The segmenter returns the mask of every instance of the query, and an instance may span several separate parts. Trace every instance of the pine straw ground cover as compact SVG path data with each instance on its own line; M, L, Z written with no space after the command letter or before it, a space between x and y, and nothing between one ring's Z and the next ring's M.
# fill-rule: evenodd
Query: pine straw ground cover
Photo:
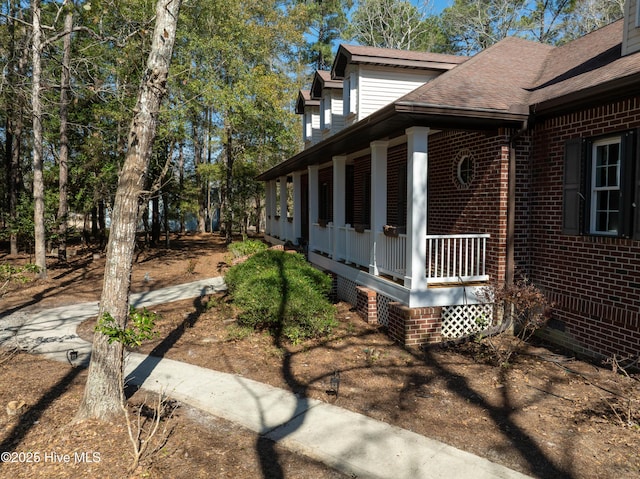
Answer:
M155 307L162 317L158 325L158 338L141 346L139 350L251 378L347 408L439 440L539 478L635 478L640 476L640 383L637 376L612 373L611 366L585 363L540 345L529 345L513 358L508 369L492 366L486 346L474 341L451 348L433 348L423 352L408 351L392 343L380 329L366 324L344 303L337 304L338 325L328 339L303 342L295 346L265 333L248 333L235 324L233 306L225 297L205 297ZM125 424L70 424L82 392L86 372L21 354L0 368L0 405L13 400L26 401L25 412L16 418L3 415L0 427L4 449L17 451L100 452L100 464L1 464L2 476L31 477L123 477L132 459ZM337 473L261 440L249 432L180 404L166 423L176 426L161 450L143 460L133 477L340 477ZM134 272L134 288L146 289L145 272L159 285L217 274L219 264L227 257L216 237L196 237L192 245L183 237L184 247L168 253L157 251L144 256ZM99 269L78 268L58 272L59 279L38 286L40 293L22 295L22 299L33 306L71 303L76 291L86 296L99 294L99 286L87 284L98 281ZM90 339L94 325L90 321L81 326L81 335ZM331 380L339 370L340 386L336 397ZM134 406L144 401L143 391L131 398ZM8 304L19 308L20 296L10 296ZM26 301L33 296L41 301Z

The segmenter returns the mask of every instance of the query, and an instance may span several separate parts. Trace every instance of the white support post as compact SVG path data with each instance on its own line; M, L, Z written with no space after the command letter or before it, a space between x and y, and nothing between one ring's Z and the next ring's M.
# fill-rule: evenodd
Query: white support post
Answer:
M303 171L297 171L293 173L293 230L294 238L291 239L296 244L298 244L298 239L302 237L302 175Z
M319 215L319 169L318 165L310 165L308 168L308 192L309 214L309 221L310 225L309 230L309 251L313 251L315 242L314 234L316 229L312 226L318 221Z
M427 288L426 261L427 210L428 204L427 198L428 172L428 141L429 127L413 127L406 130L408 145L407 172L407 218L406 275L404 279L404 286L412 290L423 290Z
M270 180L265 183L265 202L264 206L265 218L265 224L264 231L265 235L270 235L270 200L271 202L270 193Z
M287 180L287 176L282 176L278 179L280 179L280 225L279 223L280 238L283 242L287 240L287 220L288 215L287 206L288 195Z
M272 226L273 216L274 214L273 209L273 199L272 192L273 180L268 180L265 185L265 210L266 220L265 233L270 236L273 235Z
M371 143L371 192L370 205L371 209L370 213L371 225L371 253L369 271L370 274L379 275L377 264L377 253L379 250L379 235L387 221L387 171L388 141L376 141Z
M344 234L342 229L345 225L346 217L346 156L337 156L333 158L333 239L333 259L337 261L343 257L344 253L341 249L340 235Z

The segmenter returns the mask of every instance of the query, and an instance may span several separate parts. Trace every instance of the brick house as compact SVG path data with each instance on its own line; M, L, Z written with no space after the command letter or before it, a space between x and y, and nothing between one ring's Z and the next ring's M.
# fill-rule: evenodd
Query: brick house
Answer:
M410 347L467 334L476 327L472 318L489 312L476 295L489 282L504 283L523 273L544 291L556 305L545 336L577 351L597 356L637 355L640 350L640 207L640 65L640 11L637 0L628 0L624 18L559 48L508 37L472 58L341 45L331 71L316 73L310 91L300 92L296 111L303 116L304 150L259 176L266 184L266 238L273 242L306 243L309 261L333 275L338 297L353 304L368 321L384 324L393 338Z

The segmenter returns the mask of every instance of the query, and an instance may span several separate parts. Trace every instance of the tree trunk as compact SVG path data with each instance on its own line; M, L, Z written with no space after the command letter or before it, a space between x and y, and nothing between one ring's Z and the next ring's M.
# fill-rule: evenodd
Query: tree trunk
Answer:
M230 127L227 127L227 139L225 147L226 165L226 173L225 184L226 194L225 203L226 207L225 222L225 240L228 245L232 240L233 218L233 202L234 200L232 192L233 182L233 170L234 158L232 148L232 135L233 133Z
M161 227L160 220L160 192L155 192L151 202L152 207L152 211L151 213L152 217L151 234L151 245L156 248L160 242Z
M68 163L69 155L68 132L68 115L70 80L71 38L71 34L73 27L73 5L71 0L65 0L63 7L67 9L64 24L63 53L60 93L60 139L59 162L59 199L58 218L59 224L58 233L59 237L58 242L58 259L65 262L67 258L66 249L66 245L68 222Z
M40 0L31 0L32 18L32 105L33 127L33 183L34 217L35 263L39 270L39 277L43 279L47 278L46 259L46 237L44 217L44 190L43 167L43 141L42 108L40 96L41 90L41 62L42 34L40 20Z
M184 193L184 147L182 143L180 143L179 150L178 171L179 169L179 195L183 195ZM185 218L184 209L181 204L179 206L180 214L180 219L179 217L180 225L180 234L185 234ZM181 196L178 202L180 204L185 199Z
M168 249L170 248L170 234L169 211L169 194L166 190L162 193L163 207L163 225L165 236L165 248Z
M9 218L12 226L17 222L19 194L22 188L21 171L20 163L22 150L22 137L24 124L23 119L24 93L20 88L8 89L8 94L6 100L7 107L5 157L7 188L7 201ZM28 48L24 48L24 42L16 37L16 19L19 15L15 1L11 1L9 7L9 16L7 20L9 35L9 43L7 73L7 85L14 86L19 84L18 78L25 75L28 59ZM10 255L14 256L18 254L18 235L12 228L10 235Z
M112 215L111 230L108 244L102 294L99 311L99 319L108 313L114 318L120 328L126 328L128 316L130 281L138 215L138 205L151 155L160 104L166 92L166 86L181 0L158 0L156 7L156 21L149 58L140 88L128 139L128 148L124 164L120 173ZM77 415L77 419L92 418L109 420L120 414L124 396L123 371L123 345L118 342L108 343L107 337L100 332L96 332L84 396Z

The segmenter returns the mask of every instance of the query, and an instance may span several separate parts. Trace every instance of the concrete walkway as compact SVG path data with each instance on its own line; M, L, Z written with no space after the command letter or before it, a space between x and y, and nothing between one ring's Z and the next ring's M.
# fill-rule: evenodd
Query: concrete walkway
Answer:
M342 472L358 478L395 479L439 478L508 479L523 479L527 476L482 458L420 435L320 401L297 396L287 391L238 376L207 369L168 359L131 353L127 356L126 367L127 382L151 391L160 392L211 414L237 423L285 446L289 449L322 462ZM91 345L77 336L76 328L84 320L98 314L98 302L49 309L32 314L18 313L0 319L0 341L14 341L31 352L61 361L68 361L69 350L78 351L77 365L88 365ZM197 297L226 288L221 277L131 295L131 304L140 307Z

